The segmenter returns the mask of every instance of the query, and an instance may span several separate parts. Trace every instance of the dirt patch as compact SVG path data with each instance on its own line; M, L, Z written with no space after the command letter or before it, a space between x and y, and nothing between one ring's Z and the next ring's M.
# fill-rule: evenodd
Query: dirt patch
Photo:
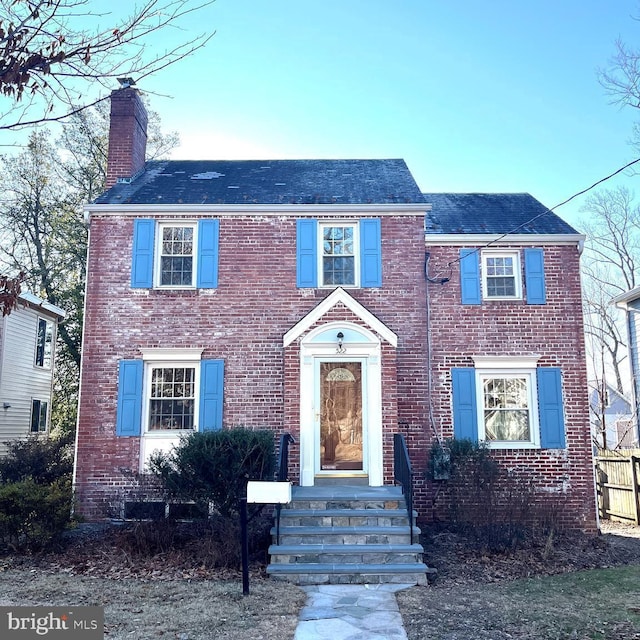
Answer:
M605 522L600 536L566 535L543 539L529 548L503 554L488 554L477 550L462 537L443 530L427 529L424 541L426 563L439 571L430 587L407 590L397 595L409 640L504 640L514 638L521 640L547 639L640 640L640 527Z

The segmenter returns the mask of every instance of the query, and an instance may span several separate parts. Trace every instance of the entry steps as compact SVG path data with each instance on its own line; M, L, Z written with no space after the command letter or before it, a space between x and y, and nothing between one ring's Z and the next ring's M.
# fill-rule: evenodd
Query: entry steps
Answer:
M270 561L267 572L273 579L284 580L298 584L375 584L379 583L426 584L428 568L422 561L423 548L417 541L421 530L415 525L415 511L412 519L413 545L409 529L410 524L402 489L396 486L371 487L358 485L334 484L309 487L292 487L292 502L282 507L278 545L276 526L271 529L273 544L269 547Z

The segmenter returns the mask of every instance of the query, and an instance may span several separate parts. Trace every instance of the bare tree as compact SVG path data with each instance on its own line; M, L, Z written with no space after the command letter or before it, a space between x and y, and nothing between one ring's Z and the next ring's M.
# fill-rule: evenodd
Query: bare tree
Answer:
M595 374L612 378L612 385L622 394L626 377L621 366L627 356L627 348L623 320L619 312L611 303L613 297L636 286L640 275L640 209L633 203L633 196L626 188L621 188L599 192L589 197L582 211L589 214L589 221L582 225L588 237L582 263L585 312L585 328L588 352ZM606 381L600 380L602 386Z
M169 27L179 27L183 18L212 4L216 0L146 0L139 6L127 3L133 13L126 17L116 18L96 14L90 0L0 0L0 95L7 104L0 116L0 129L14 129L39 123L61 120L105 99L113 87L115 78L132 77L137 81L183 59L205 45L214 34L210 32L193 37L172 48L160 51L143 46L150 36ZM88 18L103 25L98 30L89 32L86 27Z
M83 204L94 199L104 190L109 122L106 104L74 114L64 126L62 135L54 145L48 132L40 129L33 132L24 151L16 156L0 156L0 182L5 186L0 202L0 269L9 272L23 271L25 287L66 311L66 317L59 325L52 414L53 424L66 432L74 428L82 333L87 243L87 231L83 216ZM150 112L150 151L153 155L167 153L177 144L177 134L161 134L157 114Z

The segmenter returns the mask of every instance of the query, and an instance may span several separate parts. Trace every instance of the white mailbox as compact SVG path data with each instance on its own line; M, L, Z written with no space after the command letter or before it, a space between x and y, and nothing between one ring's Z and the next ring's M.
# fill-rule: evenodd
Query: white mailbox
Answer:
M248 481L247 486L247 503L274 504L283 504L290 503L292 498L292 483L288 481L281 482L265 481Z

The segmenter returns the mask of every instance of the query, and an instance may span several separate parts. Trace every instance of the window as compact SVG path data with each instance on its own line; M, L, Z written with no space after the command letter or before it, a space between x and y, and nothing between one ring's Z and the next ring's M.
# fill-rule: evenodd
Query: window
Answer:
M321 224L322 244L320 253L321 259L320 271L321 275L321 286L331 286L335 285L352 286L357 286L356 271L355 266L357 257L356 253L357 239L357 226L353 224Z
M357 287L382 287L382 258L381 223L379 219L361 219L357 221L320 221L313 219L299 219L297 223L296 255L297 265L297 276L296 283L299 288L312 287L334 287L338 286Z
M526 303L532 305L546 305L546 283L544 263L544 252L542 248L527 247L522 250L524 261L524 283L521 267L521 251L511 251L487 250L481 252L478 248L460 248L460 278L461 302L465 305L480 305L485 301L518 301L526 297Z
M191 288L216 288L218 283L219 219L202 219L197 222L173 221L161 222L151 219L134 219L134 226L132 252L131 288L161 288L168 289Z
M143 359L123 360L119 362L116 432L117 436L139 436L146 434L157 436L169 432L178 433L190 430L207 431L221 428L223 415L224 365L223 360L201 359L202 349L142 349Z
M565 448L564 413L561 370L556 367L536 367L537 357L474 356L475 368L452 368L452 401L454 433L455 437L487 442L491 448Z
M535 444L532 427L533 420L532 411L533 403L531 395L532 381L532 373L511 375L479 374L479 383L482 401L479 435L481 439L491 443L505 442L514 443L528 443Z
M519 252L482 252L482 273L483 295L486 299L520 299L522 295L521 291L520 258Z
M35 361L35 366L46 368L51 368L52 364L53 340L53 322L39 317L38 322Z
M34 399L32 400L31 421L31 433L39 433L47 431L47 424L48 402Z
M195 424L196 388L196 367L160 367L152 366L150 370L150 385L148 415L148 430L180 430L193 429Z
M195 225L185 225L161 224L158 252L159 256L158 275L158 285L172 287L193 287L194 265Z

